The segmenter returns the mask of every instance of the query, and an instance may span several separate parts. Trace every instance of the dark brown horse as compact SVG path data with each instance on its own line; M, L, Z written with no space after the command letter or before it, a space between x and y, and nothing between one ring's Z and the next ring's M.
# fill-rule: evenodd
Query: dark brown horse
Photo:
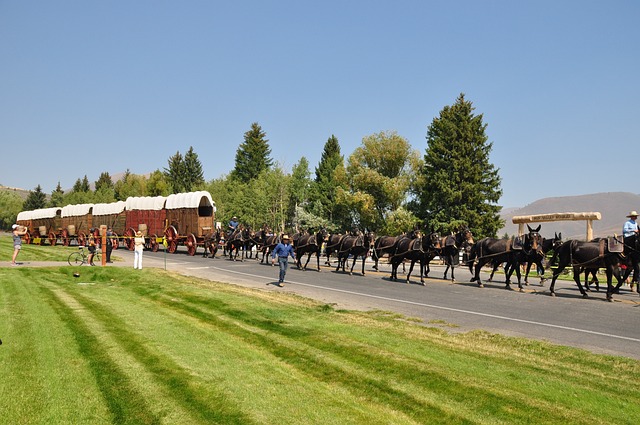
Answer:
M346 235L342 234L330 234L327 239L325 249L326 260L325 264L331 266L330 258L333 253L337 253L340 247L342 240Z
M323 227L321 229L313 234L301 235L295 248L298 269L306 270L308 264L312 254L315 254L317 261L317 270L320 271L320 257L323 243L327 240L328 232ZM307 254L307 259L303 267L301 266L302 256Z
M262 253L261 264L265 261L265 256L268 264L269 262L268 258L277 245L281 240L280 235L274 234L270 234L265 236L264 235L264 240L261 246L260 252Z
M446 265L443 277L446 281L449 269L451 269L451 282L455 281L454 270L459 263L460 252L471 248L474 243L472 233L469 228L463 226L457 233L448 235L443 237L440 243L441 247L439 255Z
M404 235L400 235L398 236L380 236L375 240L374 245L371 256L374 261L373 269L378 271L378 264L380 259L385 255L390 255L394 253L398 242Z
M344 273L349 256L353 256L353 260L349 274L352 275L354 267L358 257L362 257L362 275L365 276L365 264L368 253L373 247L375 240L375 233L367 230L365 230L364 235L361 231L354 234L347 235L341 239L340 245L337 251L338 259L338 266L336 271L340 271L341 266Z
M240 251L242 251L241 261L244 261L245 257L245 249L246 243L251 237L254 234L249 227L245 228L243 225L239 225L231 234L226 242L226 250L228 251L230 260L236 261Z
M420 236L411 238L412 233L406 237L401 238L396 245L396 250L390 258L391 266L392 264L391 280L397 280L397 270L400 264L406 260L410 260L410 265L406 279L406 283L410 283L410 277L416 262L420 262L420 281L424 286L424 278L428 276L430 269L429 265L430 261L438 255L440 248L440 237L438 233L433 232L424 236Z
M215 258L217 252L221 245L224 245L225 238L225 232L220 229L216 229L216 231L208 234L204 237L203 245L204 249L203 258Z
M607 280L607 292L606 299L612 302L612 295L622 284L623 280L621 275L619 266L621 262L623 250L613 249L615 242L615 238L609 238L609 240L603 239L596 241L587 242L575 240L570 240L565 242L555 251L552 264L557 257L558 261L558 265L554 272L550 288L550 295L555 297L555 283L557 278L564 269L569 266L573 267L574 279L583 298L589 297L580 282L581 271L586 269L601 268L605 269ZM613 287L612 280L614 275L618 281L617 286Z
M480 277L480 271L483 266L491 262L508 263L505 269L506 275L505 287L510 288L510 279L514 270L517 276L519 289L523 292L519 262L520 256L522 251L536 251L540 249L541 236L538 232L540 227L533 229L528 226L529 233L513 240L509 239L503 239L485 238L475 243L471 249L469 257L469 270L473 275L471 282L476 281L480 287L483 287ZM474 261L475 263L475 274L474 271Z

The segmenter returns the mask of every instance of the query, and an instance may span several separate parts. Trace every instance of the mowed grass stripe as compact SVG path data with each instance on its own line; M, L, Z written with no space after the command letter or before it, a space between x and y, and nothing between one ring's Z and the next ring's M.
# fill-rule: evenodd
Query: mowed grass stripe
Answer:
M421 400L411 392L399 390L399 383L404 383L409 375L413 380L420 370L412 369L406 376L402 377L396 374L390 378L371 372L373 364L370 358L361 363L340 364L331 359L340 358L338 338L318 349L312 337L305 342L298 339L301 335L310 335L306 329L280 323L269 318L258 319L253 313L246 317L233 307L224 313L220 307L226 305L214 299L210 304L206 298L190 295L182 295L183 301L178 301L180 294L172 291L167 297L159 293L152 298L163 303L167 308L180 309L188 316L199 318L203 324L214 326L222 332L233 334L242 339L244 343L259 347L272 353L278 360L296 368L299 374L308 375L310 379L333 385L339 384L355 397L366 400L373 404L380 404L399 411L418 422L428 420L432 423L452 423L466 420L459 412L445 411L440 406L425 399ZM419 382L422 391L429 390L424 384L428 380ZM493 399L485 402L489 405L500 401ZM204 310L207 306L212 307L210 311ZM480 417L481 413L471 414ZM435 386L439 391L442 386ZM495 403L491 410L495 410Z
M78 353L72 334L47 302L40 295L38 286L35 282L34 269L5 270L0 279L0 293L2 317L0 331L4 343L0 348L0 369L3 373L0 383L0 420L4 423L23 423L32 417L41 418L42 423L52 424L61 423L110 423L108 412L85 361Z
M318 332L289 326L280 327L272 318L264 319L253 309L250 317L244 317L244 310L239 310L217 300L210 300L206 297L191 296L183 299L187 302L203 305L241 322L275 333L290 339L302 339L304 344L339 357L349 353L360 358L353 363L378 369L382 376L392 376L400 382L414 382L422 392L431 388L433 394L450 398L467 408L458 411L457 415L466 410L472 417L485 414L504 416L506 420L517 420L524 423L534 417L536 422L546 421L550 423L566 421L590 423L591 414L602 414L597 410L591 411L591 406L578 401L565 407L557 402L565 397L564 403L573 398L577 390L585 400L603 396L596 382L579 380L580 373L567 368L567 374L554 373L552 367L548 370L539 370L531 358L514 370L514 361L503 355L485 355L479 350L470 350L470 344L463 345L452 352L442 351L440 360L431 358L430 362L407 360L398 361L398 353L391 353L383 357L369 355L367 347L348 347L352 343L340 344L348 338L345 334L336 335L334 339L327 337L331 329L325 326L322 330L324 345L318 346ZM616 408L616 404L633 406L633 394L625 393L612 407L608 414L608 419L624 419L626 415ZM515 402L527 406L519 416L515 409L504 409ZM380 401L388 400L392 405L396 399L389 400L388 388L384 388ZM569 388L563 380L565 375L577 382ZM330 379L335 380L335 375L324 365L318 370L329 371ZM439 348L430 344L429 350L418 351L430 354ZM345 382L352 385L357 382L347 375ZM494 382L489 392L485 388L487 382ZM370 381L364 385L371 394ZM189 309L189 314L198 314L198 310ZM633 374L628 376L627 382L633 381ZM169 295L174 298L180 294L173 292ZM205 316L205 321L211 321L213 317ZM458 367L466 372L457 374ZM380 350L379 346L370 348L375 351ZM452 357L458 357L458 361L452 361ZM555 352L564 350L560 346ZM310 371L304 364L303 370ZM582 363L586 360L583 352ZM467 376L470 371L474 377ZM169 305L175 305L174 299ZM537 391L532 391L537 384Z
M361 418L355 423L412 423L408 418L393 409L380 405L369 405L364 409L362 400L336 387L336 382L326 383L313 379L306 373L301 373L291 368L267 351L268 356L261 354L263 348L236 336L236 332L230 333L212 321L203 321L196 315L185 314L184 309L176 309L173 304L180 303L179 291L165 289L161 291L156 284L145 284L140 287L127 283L126 288L132 289L133 301L137 306L135 317L126 311L116 311L117 315L126 320L129 327L146 328L150 338L154 338L156 347L184 362L188 360L188 368L199 376L209 376L222 381L221 385L233 385L235 399L243 400L244 407L262 419L276 415L266 422L291 423L309 422L314 423L333 423L337 417ZM82 293L104 303L109 297L108 291L91 290ZM185 352L190 348L192 352L195 345L199 347L196 354ZM166 328L171 329L172 338L166 338ZM163 312L164 317L151 314L147 312ZM123 287L112 289L122 294ZM147 298L137 294L155 294ZM109 309L119 308L111 303ZM170 295L164 296L163 291L168 291ZM220 321L229 320L221 316ZM236 322L233 326L244 326ZM202 364L208 360L209 364Z
M154 415L148 407L144 396L135 390L128 377L120 369L118 365L109 355L109 351L102 345L100 341L85 324L82 318L70 307L57 296L54 290L44 286L40 286L41 290L66 325L73 333L80 355L85 358L96 380L97 385L101 392L110 412L113 423L161 424L160 418Z
M139 362L152 375L154 379L167 389L166 394L192 415L208 423L235 424L251 424L253 420L230 402L222 391L211 390L211 382L206 386L204 382L198 380L187 370L167 356L161 354L154 350L150 341L142 335L130 330L130 325L113 312L109 306L95 301L89 297L82 294L78 288L66 287L65 292L82 306L91 312L95 319L101 322L125 351Z

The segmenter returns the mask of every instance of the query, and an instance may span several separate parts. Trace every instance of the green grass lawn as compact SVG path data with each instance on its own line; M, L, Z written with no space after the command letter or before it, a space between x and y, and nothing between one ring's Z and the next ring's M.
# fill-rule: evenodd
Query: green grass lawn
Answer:
M285 293L255 290L180 276L152 269L59 267L53 268L0 268L0 362L0 424L155 423L180 424L376 424L472 423L485 424L513 423L550 424L638 423L640 419L640 366L632 359L594 355L582 350L479 332L452 334L385 312L338 311L329 306Z

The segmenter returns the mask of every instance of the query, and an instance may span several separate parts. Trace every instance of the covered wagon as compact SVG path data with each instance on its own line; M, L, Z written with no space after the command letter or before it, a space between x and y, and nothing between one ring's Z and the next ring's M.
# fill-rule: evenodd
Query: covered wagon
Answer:
M67 246L75 241L79 245L84 245L89 231L93 227L92 220L92 214L93 204L77 204L75 205L68 205L62 208L61 219L61 227L59 237L61 240L63 245Z
M27 232L24 237L25 243L33 243L43 245L47 240L52 247L57 243L60 236L61 226L62 218L61 220L62 207L52 207L28 211L19 212L17 219L17 224L21 225L27 228Z
M215 205L209 192L205 191L173 194L168 196L165 205L167 222L168 224L164 233L167 243L167 248L170 253L176 252L178 245L183 245L187 247L187 251L189 255L195 255L198 245L204 246L204 241L205 237L211 234L214 226L215 214Z
M93 226L96 230L94 236L96 237L99 244L101 243L101 233L99 228L112 228L114 234L113 237L112 246L115 250L119 246L118 239L118 235L123 235L126 229L126 213L125 209L126 205L126 201L119 201L111 203L102 203L93 205L92 218Z
M134 238L137 231L141 231L145 239L145 246L153 251L157 251L164 232L166 227L166 216L165 203L168 198L161 196L155 197L131 197L127 198L125 207L126 213L125 229L122 234L124 235L124 242L128 249L134 250Z

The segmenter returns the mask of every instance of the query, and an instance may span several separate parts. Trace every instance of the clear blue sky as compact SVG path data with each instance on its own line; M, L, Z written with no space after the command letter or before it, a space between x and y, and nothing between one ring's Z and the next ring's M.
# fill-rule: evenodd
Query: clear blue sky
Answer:
M202 163L207 181L232 171L236 151L252 122L258 122L266 133L274 159L288 170L305 155L313 173L325 143L332 134L337 137L346 160L366 135L394 129L424 155L427 126L463 92L483 117L493 148L490 159L501 172L504 207L523 206L542 197L616 191L638 192L638 118L640 114L640 2L636 1L248 1L0 1L0 140L5 154L0 171L0 184L29 189L39 184L49 194L58 183L69 189L80 176L95 181L102 171L144 173L165 167L170 156L193 146Z

